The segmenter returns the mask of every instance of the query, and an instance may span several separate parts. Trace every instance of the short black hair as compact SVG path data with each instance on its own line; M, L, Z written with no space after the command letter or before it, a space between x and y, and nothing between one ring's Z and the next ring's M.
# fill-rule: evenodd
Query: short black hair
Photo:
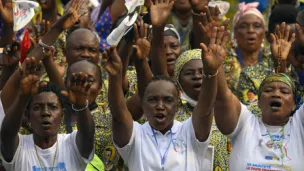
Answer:
M145 91L145 95L146 93L147 88L149 85L150 84L154 82L161 81L166 81L172 83L175 87L177 94L178 96L179 92L179 89L177 84L174 80L167 76L159 75L157 75L153 77L150 81L146 87L144 93Z
M53 92L57 96L62 107L62 109L66 108L65 107L68 103L68 99L64 96L61 94L61 90L63 90L58 86L57 85L50 82L47 82L47 85L44 87L40 88L39 93L39 94L45 92ZM30 100L26 108L26 110L25 114L27 118L30 118L30 107L32 100L34 96L30 99ZM65 114L65 110L63 110L63 113Z

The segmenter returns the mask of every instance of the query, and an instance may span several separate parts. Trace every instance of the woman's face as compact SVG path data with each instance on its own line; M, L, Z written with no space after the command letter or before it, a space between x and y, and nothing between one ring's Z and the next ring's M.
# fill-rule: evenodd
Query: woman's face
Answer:
M167 60L167 69L170 76L173 76L174 74L174 66L177 59L180 56L181 52L181 47L179 42L177 38L173 36L164 36L164 49Z
M235 32L235 38L237 42L239 48L243 49L250 52L259 51L261 47L265 34L265 27L261 19L255 15L251 14L249 14L240 18L240 19L235 26L234 30Z
M180 85L185 93L190 97L195 100L198 100L199 94L203 81L202 70L203 72L203 65L201 60L197 59L193 60L191 60L184 65L179 76L179 81Z
M291 113L295 108L294 95L292 89L286 84L282 82L271 82L263 87L261 95L259 98L259 108L261 108L263 121L267 124L272 125L281 125L287 122Z
M58 97L55 93L51 92L43 92L33 97L31 103L30 102L29 114L30 118L29 119L33 132L39 136L51 136L56 135L60 126L62 120L63 114L63 109Z
M87 81L89 82L87 83L91 83L91 86L89 90L88 100L90 104L95 101L101 89L101 76L99 71L98 68L95 67L98 67L90 63L85 60L84 60L73 64L69 69L67 76L67 83L66 81L67 88L70 88L71 84L71 79L72 73L77 73L81 72L88 75Z
M160 131L164 130L168 130L172 127L175 114L177 109L178 99L178 93L174 84L168 81L161 80L159 81L155 81L150 83L147 88L144 96L143 103L143 109L146 116L151 126L155 129Z

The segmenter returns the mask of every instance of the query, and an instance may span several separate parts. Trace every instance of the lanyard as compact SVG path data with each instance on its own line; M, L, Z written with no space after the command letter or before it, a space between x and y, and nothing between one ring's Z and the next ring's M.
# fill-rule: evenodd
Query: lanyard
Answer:
M164 154L165 155L162 155L159 148L158 147L158 151L159 153L161 158L161 162L162 170L164 170L164 166L167 155L172 141L172 131L170 128L170 141L168 146ZM158 143L154 129L151 127L155 141L157 145L157 147L159 146Z
M242 57L240 53L240 50L238 49L236 49L237 55L237 57L242 67L244 67L244 62ZM259 55L259 63L263 62L262 61L262 54L260 50Z
M283 149L283 142L285 138L285 132L284 134L285 128L285 126L283 126L282 129L282 139L281 137L280 141L278 145L280 149L281 153L281 154L282 164L283 162L283 158L284 160L285 156ZM275 144L274 140L272 136L268 130L267 129L267 134L268 134L273 145Z

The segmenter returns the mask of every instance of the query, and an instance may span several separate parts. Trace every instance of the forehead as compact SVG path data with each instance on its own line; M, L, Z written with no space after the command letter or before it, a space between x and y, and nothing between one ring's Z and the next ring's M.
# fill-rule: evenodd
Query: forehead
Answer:
M94 65L84 60L73 64L69 69L70 70L68 72L70 77L70 73L77 73L81 72L89 75L94 77L98 77L98 68Z
M71 45L73 45L77 46L77 45L99 47L99 45L97 37L92 32L88 31L76 31L78 30L74 31L69 39L71 40L67 42Z
M172 96L177 97L177 93L176 88L174 84L168 81L162 80L158 81L155 81L150 83L147 87L145 94L147 96Z
M237 25L244 24L251 24L258 23L263 24L263 21L257 16L253 14L248 14L246 15L241 17L239 21L238 20Z
M178 39L176 37L172 36L164 36L164 42L167 43L179 43Z
M202 61L199 59L194 59L189 61L183 66L182 71L190 70L201 69L203 68L203 66Z
M59 103L59 99L57 95L55 93L51 92L43 92L35 96L33 96L32 100L32 104L36 104L39 103L37 104L46 103Z
M273 88L287 88L291 90L292 88L287 85L287 84L283 82L275 81L276 82L272 82L265 85L264 88L270 87Z

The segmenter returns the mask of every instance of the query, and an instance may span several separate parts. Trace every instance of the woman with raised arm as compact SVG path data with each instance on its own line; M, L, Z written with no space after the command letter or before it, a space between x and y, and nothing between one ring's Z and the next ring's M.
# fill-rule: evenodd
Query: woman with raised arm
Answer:
M47 84L43 83L39 85L39 74L41 62L37 62L34 58L29 58L25 60L25 68L20 67L19 70L21 76L20 83L20 90L15 101L7 112L3 120L1 130L1 153L4 166L6 170L23 170L27 171L32 170L84 170L88 162L92 160L94 153L94 122L88 107L87 94L91 84L87 82L87 75L80 73L74 73L69 92L61 92L60 88L50 83ZM61 93L68 97L72 104L72 108L77 114L77 121L78 131L75 131L70 134L57 134L64 114L64 107L66 102ZM34 134L26 135L19 135L18 132L20 128L22 119L24 112L26 112Z
M142 98L142 105L144 112L147 117L149 122L141 125L133 121L125 103L122 90L122 65L119 57L114 46L103 53L103 64L109 75L109 98L110 108L113 118L113 139L119 152L128 165L130 170L200 170L207 169L203 164L207 147L208 146L212 121L212 115L213 101L217 90L216 85L217 70L223 60L222 56L226 53L223 48L228 38L221 29L219 32L215 27L214 34L208 48L202 43L204 70L204 83L201 89L198 104L193 111L192 117L182 123L173 119L177 111L178 97L178 90L177 86L172 80L167 77L156 77L147 85ZM202 100L208 98L208 101Z
M303 106L296 111L296 89L293 80L285 74L281 73L272 74L264 79L258 91L258 105L261 110L261 118L254 116L238 99L229 89L225 77L224 68L220 68L218 79L218 92L215 105L215 117L217 125L221 132L226 135L231 139L233 149L230 158L230 163L229 168L234 171L253 170L278 170L282 171L295 170L301 170L304 166L303 162L304 156L304 141L303 137L304 131L304 111ZM291 45L295 38L295 35L290 36L287 28L286 30L283 23L280 28L277 25L277 32L279 36L271 34L272 42L271 41L272 53L275 59L281 60L287 58ZM284 63L277 61L279 67L284 67ZM293 118L289 117L294 113Z

